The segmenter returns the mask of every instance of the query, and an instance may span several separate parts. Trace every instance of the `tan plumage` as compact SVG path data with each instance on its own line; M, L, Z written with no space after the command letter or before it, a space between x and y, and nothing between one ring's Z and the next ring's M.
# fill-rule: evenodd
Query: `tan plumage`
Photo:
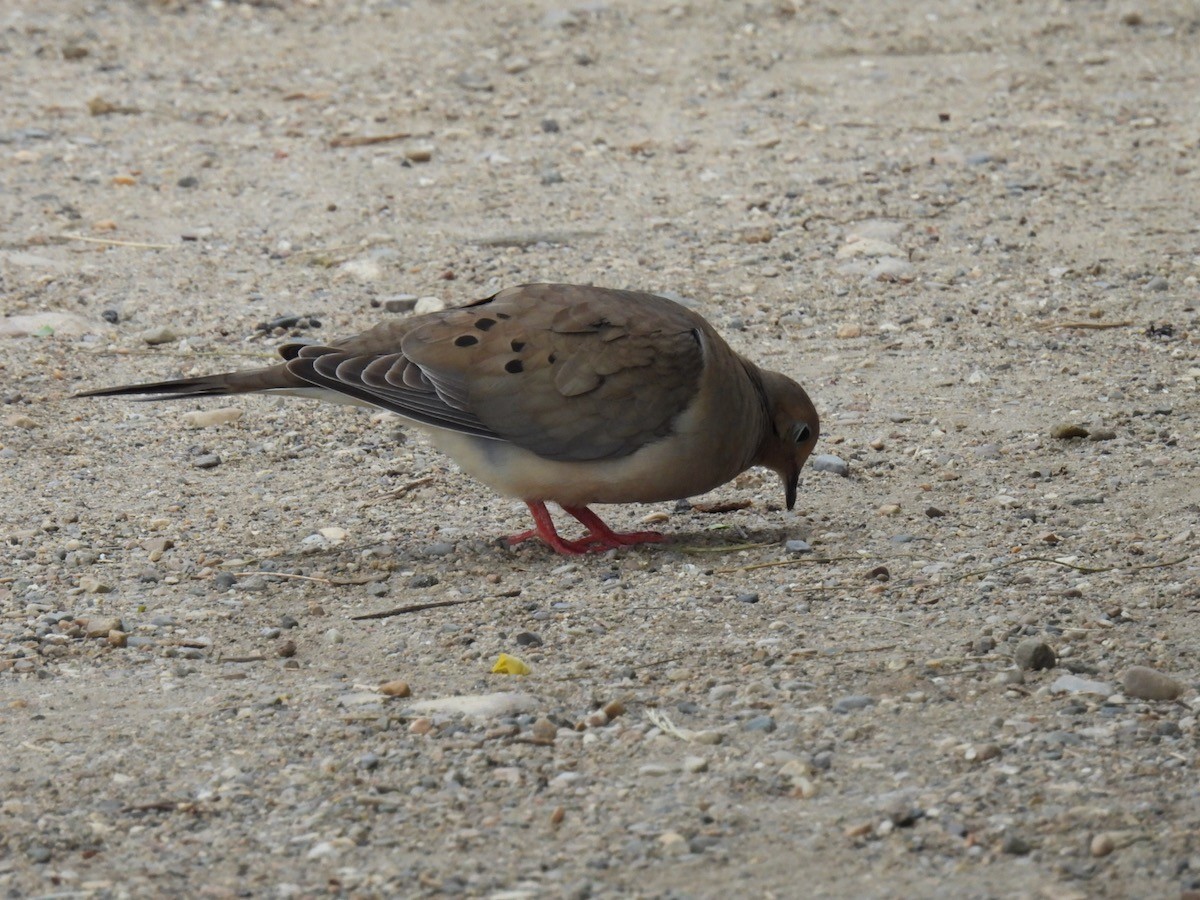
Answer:
M153 399L259 392L282 393L370 405L393 411L419 427L466 471L498 491L527 501L538 527L509 540L515 542L536 534L560 552L570 553L663 539L653 531L616 535L585 507L592 503L651 502L701 494L755 465L768 466L783 475L789 509L794 505L798 473L818 438L818 414L803 389L784 375L762 370L733 351L701 316L670 300L650 294L572 285L534 284L507 289L468 306L381 324L361 334L324 345L284 345L284 363L261 369L83 392L77 396L127 395ZM554 501L590 529L583 541L564 541L557 535L544 505Z

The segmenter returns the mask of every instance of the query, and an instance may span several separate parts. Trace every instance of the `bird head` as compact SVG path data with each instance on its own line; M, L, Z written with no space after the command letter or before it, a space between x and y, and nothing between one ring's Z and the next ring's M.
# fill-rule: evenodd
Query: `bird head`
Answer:
M788 377L776 372L761 371L761 379L769 422L755 462L776 471L784 481L786 505L789 510L793 509L796 501L799 473L814 448L819 436L819 417L808 395L800 385Z

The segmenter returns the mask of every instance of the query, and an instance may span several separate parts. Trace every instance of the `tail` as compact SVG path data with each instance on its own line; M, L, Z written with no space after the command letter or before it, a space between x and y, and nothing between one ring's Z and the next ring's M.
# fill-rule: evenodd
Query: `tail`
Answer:
M228 395L272 391L287 391L309 387L308 383L288 372L283 364L261 369L139 384L126 385L85 391L74 394L74 398L117 396L123 396L142 401Z

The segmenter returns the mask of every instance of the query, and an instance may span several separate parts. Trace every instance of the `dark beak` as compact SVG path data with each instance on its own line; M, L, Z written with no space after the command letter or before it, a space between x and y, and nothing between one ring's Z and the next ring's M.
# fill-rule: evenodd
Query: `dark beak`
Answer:
M785 491L786 504L787 510L792 510L796 504L799 473L798 469L783 475Z

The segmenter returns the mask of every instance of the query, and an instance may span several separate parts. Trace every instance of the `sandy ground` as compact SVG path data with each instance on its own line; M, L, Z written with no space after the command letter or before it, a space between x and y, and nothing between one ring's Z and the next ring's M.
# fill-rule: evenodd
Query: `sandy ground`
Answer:
M1200 889L1200 626L1200 287L1200 11L1190 2L596 2L135 3L7 0L0 9L0 303L2 310L0 669L0 886L7 896L954 897L1195 897ZM485 491L386 415L253 397L208 426L187 415L231 403L150 404L66 399L81 388L257 365L286 337L352 334L429 296L454 304L528 281L576 281L665 292L694 304L744 353L805 383L824 417L820 451L846 461L849 477L807 470L796 515L785 513L776 477L752 471L701 501L749 507L718 512L668 505L608 509L620 528L657 513L670 544L573 561L495 538L528 526L523 506ZM532 675L490 674L500 652L522 658ZM355 617L426 603L457 603L370 620Z

